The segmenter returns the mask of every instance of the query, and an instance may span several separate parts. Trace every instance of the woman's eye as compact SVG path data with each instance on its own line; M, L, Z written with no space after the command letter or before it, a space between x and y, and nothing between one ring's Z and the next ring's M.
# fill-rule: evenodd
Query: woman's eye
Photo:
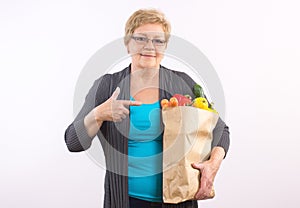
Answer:
M153 42L156 44L164 44L166 42L164 40L158 39L153 39Z
M147 38L143 37L136 37L136 39L137 41L146 42Z

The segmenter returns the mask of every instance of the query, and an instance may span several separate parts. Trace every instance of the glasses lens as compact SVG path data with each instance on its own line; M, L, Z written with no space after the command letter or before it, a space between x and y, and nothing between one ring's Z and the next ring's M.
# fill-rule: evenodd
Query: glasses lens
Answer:
M164 46L165 44L165 40L161 39L153 39L152 41L154 45L159 46Z
M149 38L144 37L134 36L132 37L136 42L136 43L140 44L144 44L147 43L148 39Z
M158 37L151 39L145 36L137 35L131 36L131 38L138 44L142 45L146 45L149 41L150 40L154 46L160 47L165 46L166 42L164 38L162 37Z

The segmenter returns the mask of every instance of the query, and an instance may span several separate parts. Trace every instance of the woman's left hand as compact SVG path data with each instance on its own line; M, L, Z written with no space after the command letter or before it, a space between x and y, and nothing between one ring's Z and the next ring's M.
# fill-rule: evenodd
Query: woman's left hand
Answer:
M195 164L197 163L193 163L192 166L194 168L199 170L201 175L200 180L200 186L196 194L195 195L195 199L200 200L211 198L212 198L211 194L213 186L214 179L218 170L218 167L216 167L209 161L204 161L206 162Z
M212 151L210 159L201 163L194 163L193 162L192 167L199 170L201 175L200 180L200 186L196 194L195 195L195 199L200 200L208 199L213 197L211 193L212 192L213 184L216 175L219 169L224 156L224 151L223 149L219 147L215 147Z

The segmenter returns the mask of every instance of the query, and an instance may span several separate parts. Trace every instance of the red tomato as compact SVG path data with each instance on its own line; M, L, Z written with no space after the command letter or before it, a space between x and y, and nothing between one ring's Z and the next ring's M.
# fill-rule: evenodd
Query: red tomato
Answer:
M180 106L184 106L192 104L192 103L191 99L190 99L183 95L179 94L174 94L173 97L177 98L178 102L179 107Z

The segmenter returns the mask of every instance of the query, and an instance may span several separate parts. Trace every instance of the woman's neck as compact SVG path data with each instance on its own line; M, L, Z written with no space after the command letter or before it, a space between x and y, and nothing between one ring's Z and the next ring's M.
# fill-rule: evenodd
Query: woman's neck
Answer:
M135 68L131 68L131 79L137 81L141 82L146 84L146 83L150 84L154 82L155 84L158 80L159 76L159 69L144 69L140 68L140 69Z
M151 103L157 101L159 96L159 69L135 69L137 70L132 70L130 76L130 92L133 97L137 100L141 101L145 103Z

